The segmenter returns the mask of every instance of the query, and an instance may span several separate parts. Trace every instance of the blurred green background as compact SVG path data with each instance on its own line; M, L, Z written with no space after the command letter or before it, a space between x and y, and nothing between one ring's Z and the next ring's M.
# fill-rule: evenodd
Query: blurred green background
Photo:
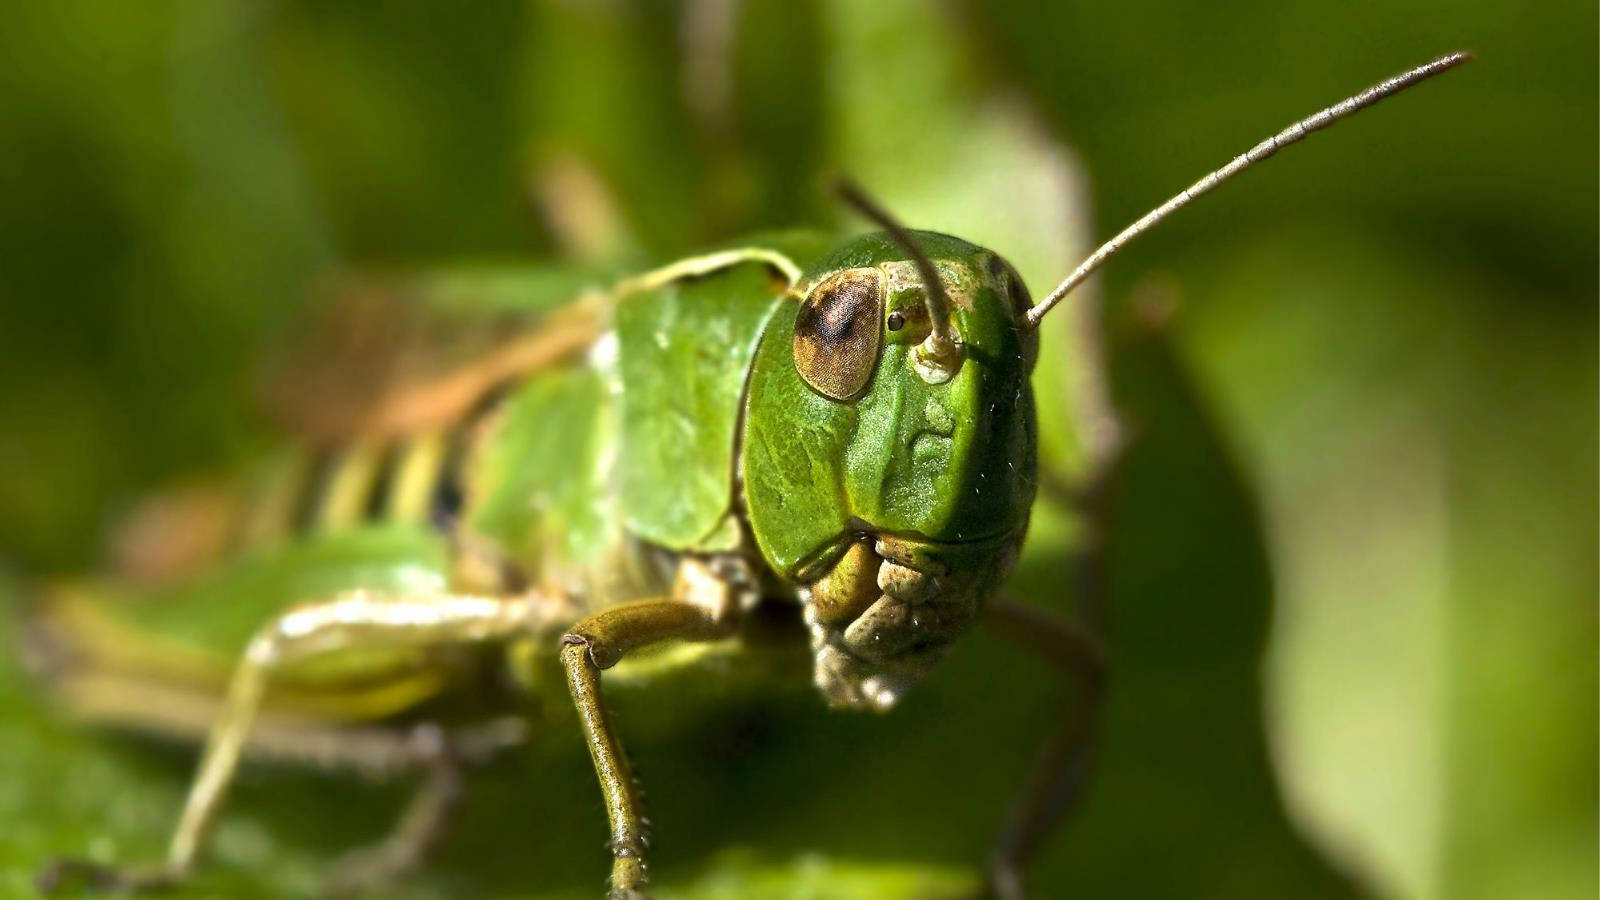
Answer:
M12 5L0 35L0 538L14 607L29 577L93 567L111 516L151 482L244 457L263 440L250 398L257 361L333 265L556 257L573 250L548 199L548 177L576 163L616 199L614 241L588 249L619 265L655 262L760 228L847 222L819 187L821 172L852 171L912 225L961 232L1011 256L1040 295L1080 251L1272 130L1379 78L1453 48L1476 50L1479 61L1289 151L1141 240L1102 275L1118 397L1136 439L1115 491L1108 638L1116 670L1098 768L1083 810L1047 849L1035 882L1043 896L1594 897L1596 889L1596 527L1597 15L1593 3L1189 4L1151 0L1099 3L561 2L335 4L202 1L131 4L107 1ZM960 885L1062 697L1035 663L984 668L1007 648L980 636L890 718L830 716L802 695L698 722L694 734L641 749L660 835L661 894L669 896L881 896ZM37 862L60 851L124 859L156 852L183 793L190 756L80 732L50 715L8 663L0 680L0 891L24 895ZM405 888L412 896L591 896L603 875L601 811L582 757L561 737L532 765L495 766L437 866ZM266 771L249 775L220 832L215 869L196 896L299 893L337 853L379 832L404 790L356 786L322 775ZM1015 591L1061 604L1057 559L1037 548Z

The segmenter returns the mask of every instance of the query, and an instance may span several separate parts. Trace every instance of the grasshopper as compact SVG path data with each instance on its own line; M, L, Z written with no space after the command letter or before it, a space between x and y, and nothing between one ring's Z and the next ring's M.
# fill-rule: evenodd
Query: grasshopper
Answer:
M735 660L774 644L805 651L815 687L831 706L887 712L976 621L987 620L1098 690L1104 669L1095 641L1067 621L995 597L1020 549L1038 489L1032 371L1040 351L1038 324L1070 292L1130 240L1193 199L1308 133L1470 58L1459 52L1412 69L1292 125L1206 176L1109 240L1037 304L1003 256L950 235L908 231L852 185L844 198L884 229L833 246L820 234L786 233L690 258L587 292L560 278L523 280L452 357L438 349L452 296L495 293L494 283L437 283L420 291L436 320L360 314L343 329L354 338L288 380L301 407L299 444L249 490L171 497L129 530L129 572L209 571L177 589L140 590L129 580L63 585L40 603L32 621L33 653L60 700L89 720L209 738L164 862L139 869L60 860L40 874L45 889L72 878L109 891L174 886L192 873L234 773L247 750L424 772L423 786L395 832L336 877L344 887L372 886L417 863L436 839L460 789L459 766L524 739L515 719L494 713L506 673L538 697L559 671L594 765L610 826L610 896L643 897L648 840L638 784L603 697L602 682L719 653ZM1023 866L1068 805L1081 777L1089 729L1070 725L994 847L987 884L998 896L1023 896ZM216 608L243 591L265 603ZM237 655L229 673L218 648ZM205 634L194 622L222 620Z

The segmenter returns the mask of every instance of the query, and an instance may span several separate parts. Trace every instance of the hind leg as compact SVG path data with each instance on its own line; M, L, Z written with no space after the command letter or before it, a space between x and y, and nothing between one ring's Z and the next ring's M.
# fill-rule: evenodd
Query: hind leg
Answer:
M348 854L339 861L324 883L323 893L329 896L348 896L370 891L392 883L401 875L418 866L442 837L464 793L465 785L462 756L437 726L429 724L418 727L410 736L424 773L424 780L392 831L376 845Z
M111 868L75 859L54 862L39 875L39 888L47 892L68 881L82 881L92 888L111 891L156 890L181 883L191 871L231 781L273 675L284 666L326 653L356 648L399 648L499 642L535 632L541 624L539 598L530 597L500 598L457 596L413 596L356 590L287 611L255 635L235 671L221 712L212 729L164 863L141 867ZM419 822L432 807L447 808L445 782L441 780L431 789L424 787ZM419 826L418 833L400 839L395 848L404 850L407 843L424 846L425 829Z

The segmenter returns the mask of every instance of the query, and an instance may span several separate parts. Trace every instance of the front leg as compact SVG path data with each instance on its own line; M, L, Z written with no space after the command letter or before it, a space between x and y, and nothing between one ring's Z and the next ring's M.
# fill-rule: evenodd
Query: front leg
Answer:
M1075 803L1086 776L1105 685L1105 662L1098 642L1079 628L1047 610L998 599L987 610L988 623L996 631L1052 663L1083 686L1084 709L1067 719L1048 741L995 842L989 861L988 882L990 892L1002 900L1022 900L1027 896L1022 872L1046 838Z
M646 878L644 855L648 841L641 806L640 793L624 749L608 717L600 689L600 672L615 665L630 650L667 640L710 641L730 634L734 624L732 590L697 559L687 558L681 564L673 598L646 600L603 611L578 622L562 639L561 658L604 798L610 824L612 861L610 897L620 900L640 899Z

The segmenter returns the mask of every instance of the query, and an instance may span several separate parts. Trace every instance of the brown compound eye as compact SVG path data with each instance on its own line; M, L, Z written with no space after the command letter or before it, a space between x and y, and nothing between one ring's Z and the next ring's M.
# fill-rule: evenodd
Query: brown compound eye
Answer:
M793 354L797 371L811 388L834 400L851 400L867 386L874 371L882 342L883 298L881 275L876 269L855 269L837 273L816 286L801 307L795 322Z

